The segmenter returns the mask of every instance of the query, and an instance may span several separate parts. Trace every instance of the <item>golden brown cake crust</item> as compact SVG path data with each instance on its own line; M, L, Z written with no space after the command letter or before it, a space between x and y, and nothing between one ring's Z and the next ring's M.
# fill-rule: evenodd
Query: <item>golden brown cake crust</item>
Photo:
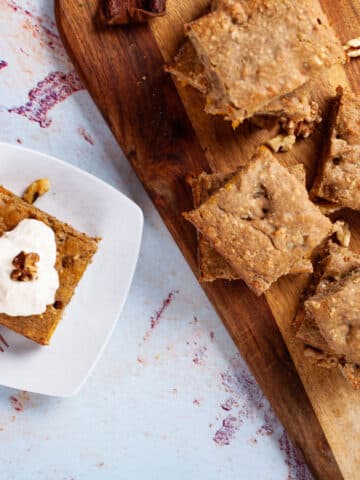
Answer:
M320 169L311 193L312 197L317 197L325 199L341 207L348 207L356 210L360 209L360 97L350 92L344 92L342 88L338 88L332 114L330 138L329 142L324 151Z
M273 157L267 148L262 147L254 159L219 190L198 208L184 215L209 241L214 248L220 253L244 281L258 294L263 293L281 276L298 271L299 265L311 268L310 257L313 250L332 230L332 223L320 213L319 209L310 202L305 186Z
M186 26L186 31L189 38L193 44L204 67L209 87L207 107L208 113L223 115L237 124L252 116L271 101L294 90L310 80L321 71L339 62L345 62L345 54L318 2L314 0L304 0L296 2L289 0L239 0L231 3L230 8L224 8L228 2L221 2L218 9Z
M294 324L295 332L296 337L300 339L307 345L311 346L324 352L330 353L331 351L320 331L319 328L313 318L309 316L305 316L305 312L302 308L301 311L299 311Z
M56 270L58 271L60 285L57 291L54 304L49 306L44 314L32 316L10 316L0 313L0 324L5 326L17 332L42 345L48 344L53 333L63 314L65 308L69 303L82 276L87 267L91 262L93 256L97 250L99 239L89 237L82 233L78 232L70 226L43 212L32 205L30 205L4 188L0 186L0 235L15 228L20 221L27 218L35 219L43 222L54 231L56 240L57 252Z
M346 347L346 343L338 345L335 338L332 338L336 331L336 324L334 327L334 321L338 323L339 330L345 326L339 317L340 311L344 302L353 302L347 299L348 292L342 290L343 285L350 283L353 275L358 275L360 267L360 256L354 252L331 241L327 247L325 255L323 259L317 263L313 282L312 291L308 291L308 297L304 304L306 314L303 328L309 334L308 326L312 326L312 331L315 332L317 327L317 338L322 337L322 343L316 344L313 339L307 337L306 342L323 350L329 353L336 353L343 356L348 361L356 361L350 354ZM319 317L319 312L316 306L320 302L324 302L326 311L330 301L331 305L330 311L324 316L324 311L322 311L322 321ZM340 301L336 302L336 296L340 297Z

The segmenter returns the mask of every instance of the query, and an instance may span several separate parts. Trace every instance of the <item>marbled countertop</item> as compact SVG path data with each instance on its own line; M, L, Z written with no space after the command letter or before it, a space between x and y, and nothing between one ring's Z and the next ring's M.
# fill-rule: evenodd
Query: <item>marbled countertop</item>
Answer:
M92 480L186 479L216 480L235 479L253 480L310 480L310 475L236 349L218 317L209 303L82 84L62 47L53 19L53 0L0 0L0 140L46 152L76 165L108 182L135 200L144 210L145 226L142 249L131 293L110 343L90 379L78 395L70 399L49 398L0 387L0 479L5 480ZM0 181L6 185L6 177Z

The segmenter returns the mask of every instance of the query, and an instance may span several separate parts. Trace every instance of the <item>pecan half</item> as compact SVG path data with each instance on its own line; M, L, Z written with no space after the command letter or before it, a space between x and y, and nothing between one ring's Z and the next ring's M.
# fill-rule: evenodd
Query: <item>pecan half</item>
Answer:
M108 25L123 25L131 23L138 23L145 22L154 17L165 15L166 5L166 0L103 0L100 9L100 18L102 22Z
M37 253L28 253L21 251L12 261L13 266L15 267L10 276L12 280L17 281L25 282L32 281L37 279L37 262L41 259Z

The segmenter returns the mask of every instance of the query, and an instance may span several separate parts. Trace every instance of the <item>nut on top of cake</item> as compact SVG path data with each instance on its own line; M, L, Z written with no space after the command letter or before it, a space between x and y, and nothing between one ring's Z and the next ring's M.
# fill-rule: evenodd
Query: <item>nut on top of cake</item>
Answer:
M321 71L330 67L336 63L345 61L345 54L318 2L314 0L302 0L295 2L291 0L244 0L230 1L222 0L219 4L219 8L187 25L186 32L196 51L204 67L204 72L208 82L207 107L208 113L224 115L236 125L253 115L272 100L294 90L310 80Z
M184 215L222 256L238 275L259 295L265 291L280 277L287 274L312 269L310 257L314 249L333 229L332 224L309 199L305 186L293 175L277 161L267 148L262 147L249 164L232 177L228 182L198 208Z

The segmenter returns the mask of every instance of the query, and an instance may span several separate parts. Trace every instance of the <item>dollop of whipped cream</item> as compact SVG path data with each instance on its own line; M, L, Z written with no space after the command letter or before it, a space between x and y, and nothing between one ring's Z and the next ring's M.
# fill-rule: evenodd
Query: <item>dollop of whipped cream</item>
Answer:
M55 302L55 295L59 285L58 273L55 268L56 258L56 246L55 235L52 229L40 221L32 219L24 219L11 231L4 233L0 238L0 312L12 316L23 316L40 315L46 311L47 306ZM15 281L11 279L11 274L14 269L13 260L21 251L38 253L39 257L37 264L37 278L27 282Z

